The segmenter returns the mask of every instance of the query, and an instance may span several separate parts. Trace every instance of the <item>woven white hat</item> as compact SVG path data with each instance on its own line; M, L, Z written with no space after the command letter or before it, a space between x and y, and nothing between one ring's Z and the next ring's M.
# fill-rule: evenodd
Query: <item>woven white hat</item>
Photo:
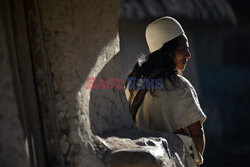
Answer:
M161 48L164 44L165 43L175 38L180 35L185 34L185 33L182 27L178 21L171 17L167 16L161 18L156 20L148 25L146 29L146 39L149 49L151 53Z

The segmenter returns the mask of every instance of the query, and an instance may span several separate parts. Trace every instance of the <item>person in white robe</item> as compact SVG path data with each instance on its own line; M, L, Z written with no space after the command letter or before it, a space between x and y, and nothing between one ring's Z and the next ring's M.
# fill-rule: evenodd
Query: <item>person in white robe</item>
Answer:
M134 120L139 130L146 131L157 131L175 133L182 139L186 149L186 154L185 167L193 167L200 166L203 162L202 156L204 151L205 143L205 136L203 128L203 122L205 121L206 117L200 106L196 91L190 82L186 78L182 76L182 72L191 56L189 50L188 40L183 29L178 21L171 17L165 16L149 24L146 30L146 39L151 54L140 58L127 77L133 77L137 79L150 79L154 81L158 78L162 78L163 80L161 89L155 89L155 87L147 87L147 83L139 83L145 86L139 88L138 83L127 82L125 92L127 99L130 104L130 109ZM139 104L136 108L134 104ZM140 91L140 95L136 96Z

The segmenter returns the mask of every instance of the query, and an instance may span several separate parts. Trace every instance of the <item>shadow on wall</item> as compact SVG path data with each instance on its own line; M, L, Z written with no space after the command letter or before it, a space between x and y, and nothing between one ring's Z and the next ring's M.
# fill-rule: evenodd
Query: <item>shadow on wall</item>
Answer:
M56 106L59 117L60 131L67 135L73 131L78 127L79 123L82 122L81 117L79 117L80 111L83 112L78 103L89 103L87 102L85 93L81 100L77 99L78 95L82 88L83 83L85 83L87 77L93 68L98 60L100 54L110 39L114 39L116 34L114 32L112 35L97 39L93 36L93 40L85 41L83 36L86 34L82 34L76 35L74 40L69 44L66 43L63 48L63 46L56 52L57 56L51 57L50 59L54 59L54 64L51 65L52 70L54 75L54 79L55 85L57 102ZM84 109L85 115L88 112L86 108ZM99 72L97 67L95 72ZM87 128L83 130L88 130ZM85 123L89 121L83 122ZM57 57L59 58L53 58Z
M129 113L128 105L123 88L124 83L119 89L117 82L113 89L92 89L90 95L89 113L91 129L93 134L102 136L103 137L111 136L127 137L131 137L131 133L138 133L135 125L133 122L132 118ZM109 61L95 79L103 79L105 83L105 79L122 79L120 72L121 67L120 66L120 57L119 53ZM98 83L97 81L93 84L97 85Z

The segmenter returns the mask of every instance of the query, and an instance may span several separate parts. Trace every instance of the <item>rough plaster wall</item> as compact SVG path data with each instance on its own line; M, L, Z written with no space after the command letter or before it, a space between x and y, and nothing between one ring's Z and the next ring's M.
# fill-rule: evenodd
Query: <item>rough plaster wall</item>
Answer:
M102 136L106 136L108 133L112 135L119 133L123 129L122 133L126 134L126 128L131 130L136 128L129 113L128 105L125 96L124 91L122 86L121 89L116 89L116 87L113 89L94 89L91 91L89 105L89 115L91 124L91 129L94 134ZM121 66L119 54L117 54L113 59L109 61L98 75L96 79L118 78L121 78ZM128 137L132 134L128 132L127 137Z
M64 155L67 166L102 166L102 163L96 158L93 139L89 120L90 96L91 91L86 89L86 77L96 77L102 70L107 63L112 59L116 60L117 54L119 50L119 39L117 29L117 4L116 0L107 0L103 1L97 0L84 0L64 1L56 0L52 1L48 0L40 0L38 4L41 12L41 19L43 26L45 41L45 46L48 54L56 96L56 109L61 133L60 140L62 152ZM103 131L100 124L96 127L97 131ZM116 76L120 72L115 70L111 72ZM123 110L122 106L116 106L112 108ZM117 61L114 61L112 65L116 70ZM99 106L94 106L93 111L101 107Z
M1 14L0 16L0 64L0 95L1 93L0 102L0 160L0 166L5 167L24 167L28 166L28 162L27 153L25 147L27 143L24 137L24 130L21 124L19 117L19 109L17 104L16 97L13 85L14 79L12 71L10 54L8 51L8 47L6 43L6 39L3 21Z

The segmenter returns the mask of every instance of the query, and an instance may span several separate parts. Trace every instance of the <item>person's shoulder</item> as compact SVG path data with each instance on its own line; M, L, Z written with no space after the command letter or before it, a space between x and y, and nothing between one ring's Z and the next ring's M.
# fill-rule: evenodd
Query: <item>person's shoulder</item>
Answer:
M186 87L193 88L193 86L188 79L181 75L178 75L181 85L182 84Z
M191 86L191 83L187 80L189 79L187 79L181 75L178 75L174 76L174 77L170 79L171 78L165 78L165 81L164 81L168 91L171 90L175 91L176 90L184 89Z
M196 91L194 87L189 81L190 80L186 79L184 76L179 76L181 81L184 85L185 89L189 91L186 92L189 92L190 96L191 95L193 96L191 97L198 98Z

